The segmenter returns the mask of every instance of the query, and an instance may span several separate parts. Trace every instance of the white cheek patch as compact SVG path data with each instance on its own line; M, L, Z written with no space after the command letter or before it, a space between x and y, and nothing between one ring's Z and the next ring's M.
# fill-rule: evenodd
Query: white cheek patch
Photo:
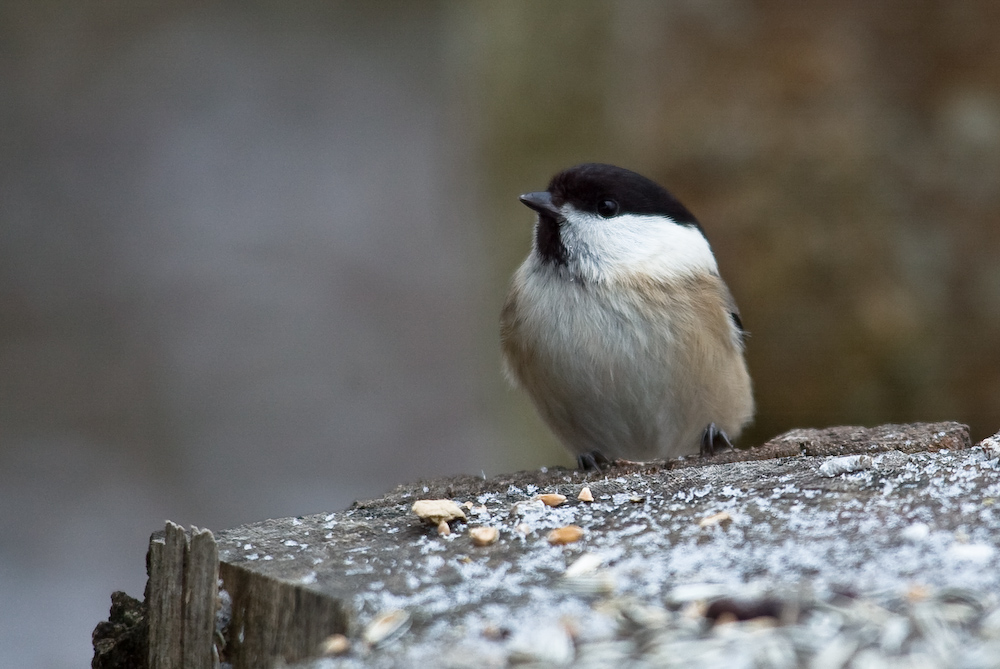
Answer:
M560 230L562 241L568 252L570 269L585 279L597 280L640 273L655 278L670 280L701 273L718 273L717 263L707 240L697 227L677 224L669 216L626 214L607 219L565 205L563 211L566 220Z

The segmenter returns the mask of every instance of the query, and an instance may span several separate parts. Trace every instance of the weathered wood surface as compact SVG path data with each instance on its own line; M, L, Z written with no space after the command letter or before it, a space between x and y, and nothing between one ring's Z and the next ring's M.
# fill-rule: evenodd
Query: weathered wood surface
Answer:
M235 668L268 667L279 662L293 662L314 655L322 640L334 634L347 632L348 620L345 599L309 589L305 583L280 579L225 562L220 567L223 588L231 596L231 615L225 649L225 658Z
M797 429L782 434L755 448L729 451L705 458L690 458L671 461L668 466L675 468L734 462L741 462L799 456L835 456L853 454L875 454L894 450L906 453L962 449L970 447L968 427L957 423L918 423L914 424L888 424L872 428L852 426L841 426L822 429Z
M435 530L420 523L408 511L414 499L446 497L475 504L487 494L496 498L530 499L523 491L562 492L573 501L582 483L605 497L632 493L640 481L664 492L750 484L776 467L784 476L812 470L819 456L897 452L896 454L970 448L968 428L957 423L890 425L867 429L854 427L789 432L757 449L663 463L622 463L597 474L554 468L546 472L527 472L484 480L481 477L462 476L400 487L385 497L356 503L349 512L261 522L218 533L223 587L233 598L233 628L242 631L242 642L230 630L225 658L236 668L296 662L318 654L322 638L342 632L355 638L355 652L372 652L371 644L362 640L365 623L370 623L379 612L381 594L412 592L416 568L427 560L428 536L439 542ZM486 548L470 548L468 537L454 539L442 549L447 557L442 575L433 585L444 588L432 609L445 608L450 616L470 612L470 603L448 601L448 560L471 557L470 549L485 557L486 570L511 570L526 554L524 541L503 530L508 539ZM596 536L616 523L613 513L603 528L593 524L585 528ZM741 470L711 468L719 474L702 474L713 463ZM471 605L484 606L504 588ZM494 518L501 526L514 525L516 520ZM837 481L824 481L821 486L836 487ZM413 622L423 628L429 621Z
M162 536L154 535L150 542L148 557L149 578L146 595L149 626L148 665L149 669L211 669L216 663L214 643L217 602L219 561L217 545L211 531L192 528L190 539L181 526L168 521Z
M163 538L152 538L149 548L149 580L147 600L149 609L150 638L148 662L150 669L178 669L182 667L183 633L184 565L187 548L187 539L183 529L168 521Z
M192 528L185 569L184 596L184 611L182 644L183 648L182 665L185 669L211 669L218 662L215 657L214 638L216 618L219 569L218 548L212 533L206 529Z
M584 552L616 556L616 569L631 570L630 582L616 586L626 594L664 567L661 562L697 534L698 543L722 540L726 548L704 547L719 564L735 560L724 572L730 575L745 567L757 578L820 578L787 563L783 572L769 572L767 550L784 551L788 542L812 541L840 573L843 547L822 544L842 538L852 551L869 554L854 567L842 565L845 579L892 553L896 538L868 531L856 515L843 516L842 508L862 508L886 528L915 515L960 537L967 520L941 501L942 477L922 473L920 468L979 467L977 458L934 460L933 452L960 452L971 447L967 428L955 422L797 431L783 435L757 449L662 463L618 463L600 473L553 469L490 478L461 476L403 486L378 499L359 502L345 512L259 522L217 533L222 588L221 660L236 669L301 664L329 649L344 650L343 634L350 639L345 666L411 666L421 658L433 664L435 654L469 641L462 634L499 639L520 620L547 615L533 599L539 591L562 607L576 595L558 592L564 567ZM176 568L183 533L169 527L164 537L150 544L150 580L163 584L147 593L151 627L150 666L180 666L157 654L176 642ZM443 538L409 513L417 498L448 498L468 503L469 523L453 523L453 535ZM732 509L739 533L747 536L759 566L744 567L727 536L698 528L720 509ZM403 650L388 652L372 626L380 614L394 608L406 609L399 630L410 629ZM870 455L858 462L864 476L831 476L819 467L833 455ZM583 540L565 547L550 547L544 538L548 528L573 522L585 528ZM487 547L474 547L466 530L479 524L500 528L500 541ZM560 492L570 500L557 509L534 508L534 492ZM452 657L451 666L474 666L490 658L476 652L494 652L477 645L467 656ZM471 633L484 610L506 611L494 625ZM593 504L575 500L584 484L593 490ZM503 661L519 658L513 645ZM644 558L645 544L658 546ZM773 506L752 506L757 499ZM630 567L633 552L641 561ZM843 526L830 535L830 524ZM205 619L191 613L188 621Z

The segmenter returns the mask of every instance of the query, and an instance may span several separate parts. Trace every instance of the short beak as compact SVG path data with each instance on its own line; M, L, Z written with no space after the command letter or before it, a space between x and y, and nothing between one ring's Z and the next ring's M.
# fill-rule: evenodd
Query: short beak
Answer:
M533 192L521 195L519 198L522 203L540 214L552 216L557 218L561 216L561 212L552 202L551 194L545 190L541 192Z

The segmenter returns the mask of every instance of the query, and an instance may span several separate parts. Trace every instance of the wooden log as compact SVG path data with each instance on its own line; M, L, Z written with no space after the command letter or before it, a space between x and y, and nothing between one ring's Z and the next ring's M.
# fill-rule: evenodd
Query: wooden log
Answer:
M162 538L156 537L151 540L149 551L149 605L150 638L148 663L150 669L183 669L183 641L184 564L187 547L187 539L182 527L168 521Z
M358 503L348 512L265 521L219 532L220 578L233 603L224 658L234 669L283 666L310 667L309 659L322 653L321 642L335 633L348 635L351 653L361 657L390 646L385 640L400 637L398 630L379 631L383 620L409 620L409 608L418 612L404 642L391 651L406 655L408 642L435 647L435 638L424 636L430 617L451 620L455 631L497 602L526 601L533 587L545 582L545 589L559 589L555 574L531 572L531 564L548 565L550 546L541 531L524 538L517 530L516 503L530 501L532 489L560 492L573 500L581 484L594 486L596 502L576 508L587 521L586 531L594 538L613 536L612 544L624 547L634 536L616 537L622 528L647 526L649 518L631 518L648 504L662 505L676 493L699 489L705 497L692 497L691 509L651 514L692 528L717 509L705 503L713 499L706 491L763 485L769 492L788 477L825 493L810 508L841 504L829 492L846 483L817 474L816 456L895 451L917 452L969 448L968 427L954 423L883 426L871 429L851 427L792 433L761 449L731 453L752 460L773 452L794 457L722 468L709 467L717 458L690 458L685 468L673 469L674 463L616 463L600 473L553 469L499 476L488 480L461 476L402 487L380 499ZM449 498L477 505L482 498L491 501L488 524L500 527L501 541L480 548L465 536L467 525L484 523L475 513L446 540L411 512L414 499ZM845 496L882 495L882 489L852 489ZM675 532L649 532L668 544ZM418 613L431 602L435 615ZM651 491L637 497L633 491L640 486ZM585 541L565 549L573 555ZM451 643L465 642L456 631ZM491 573L504 573L504 579L490 578ZM461 576L468 563L471 578ZM401 660L398 666L422 666ZM516 586L507 592L505 582Z
M185 570L183 639L183 668L188 669L211 669L216 659L214 640L219 565L217 544L210 530L192 527L187 562Z
M936 423L888 424L870 428L855 426L842 426L819 429L796 429L779 435L760 446L747 449L738 449L707 457L678 459L667 463L670 468L679 468L736 462L754 461L797 456L830 456L854 454L875 454L893 450L905 453L965 449L971 446L969 428L963 424L952 422Z
M255 667L269 667L298 661L314 655L321 641L333 634L345 634L348 626L347 607L343 599L305 588L299 580L283 580L266 576L246 567L222 562L220 574L224 589L232 596L232 615L227 636L226 659L234 669L249 669Z
M148 556L149 581L147 587L147 599L149 628L148 669L210 669L217 664L214 640L218 582L218 549L211 531L192 528L190 540L182 527L168 520L163 535L151 537Z
M344 512L260 522L212 534L194 529L189 542L182 529L172 523L151 541L149 557L149 667L207 667L212 655L217 582L225 589L225 646L219 659L234 668L308 665L316 655L350 653L357 660L383 656L382 666L432 666L423 661L448 648L461 654L477 647L484 664L496 664L496 647L520 628L523 610L543 622L554 601L608 594L614 583L585 578L572 587L600 587L582 594L566 586L570 564L588 550L599 553L615 546L617 570L639 580L647 564L659 560L659 571L676 570L692 561L691 541L739 567L739 552L727 537L728 523L755 540L749 558L758 562L765 551L787 552L789 542L813 545L799 565L778 559L775 573L751 564L755 578L766 576L776 583L812 577L818 569L811 550L842 560L862 554L851 569L838 563L836 578L863 575L863 566L878 561L888 578L903 579L891 555L911 548L891 533L871 532L873 522L895 527L909 518L920 518L936 531L966 536L970 520L956 499L988 509L994 500L975 496L1000 484L996 468L988 461L999 449L984 445L986 454L971 451L967 427L953 423L801 430L781 435L759 449L660 463L614 463L599 473L556 468L493 477L460 476L403 486L379 499L360 502ZM444 539L411 512L414 499L449 498L467 505L469 517ZM543 531L573 521L585 528L584 538L555 554ZM1000 549L990 533L954 555L973 561ZM826 458L853 454L864 456L844 472L868 471L864 476L825 472ZM498 527L500 540L483 547L466 536L473 525ZM534 500L536 491L559 493L571 500L554 511ZM940 476L919 473L925 465L929 471L963 472L943 487ZM573 501L583 485L594 489L590 502ZM730 520L716 531L704 521L722 515ZM942 554L933 565L949 563L948 544L940 542ZM516 660L521 652L514 638L504 652ZM603 616L575 603L578 616ZM561 653L573 645L566 637L553 648ZM479 636L465 637L463 630L481 628ZM719 466L722 457L745 460ZM541 604L531 601L537 592L545 595ZM676 550L679 562L668 562Z

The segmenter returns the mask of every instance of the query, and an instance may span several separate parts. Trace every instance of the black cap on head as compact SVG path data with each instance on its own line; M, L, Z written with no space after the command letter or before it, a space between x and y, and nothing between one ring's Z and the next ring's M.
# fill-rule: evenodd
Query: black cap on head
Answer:
M553 177L548 187L554 205L559 206L569 202L574 208L608 217L608 201L618 206L614 214L666 215L679 224L701 227L691 212L659 184L635 172L612 165L599 163L585 163L566 169Z

